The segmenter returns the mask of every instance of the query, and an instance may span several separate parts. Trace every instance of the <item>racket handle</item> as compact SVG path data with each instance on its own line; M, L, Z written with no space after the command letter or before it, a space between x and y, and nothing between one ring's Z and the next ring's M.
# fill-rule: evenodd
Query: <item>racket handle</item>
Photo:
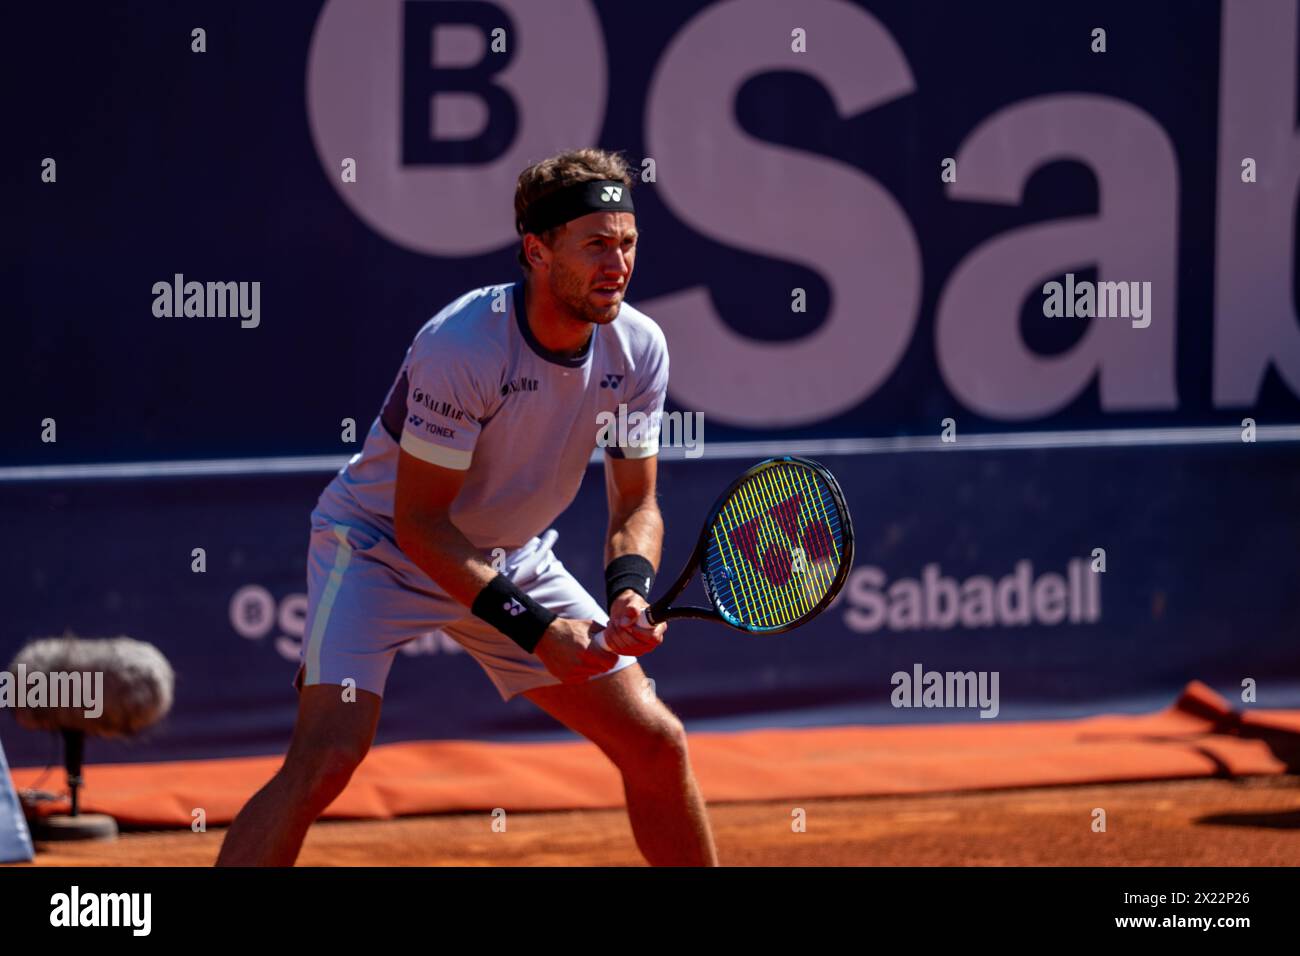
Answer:
M639 614L636 621L636 626L644 630L653 630L656 625L649 620L647 609L642 609Z
M593 636L592 641L594 645L602 650L612 652L606 641L604 629L603 628Z

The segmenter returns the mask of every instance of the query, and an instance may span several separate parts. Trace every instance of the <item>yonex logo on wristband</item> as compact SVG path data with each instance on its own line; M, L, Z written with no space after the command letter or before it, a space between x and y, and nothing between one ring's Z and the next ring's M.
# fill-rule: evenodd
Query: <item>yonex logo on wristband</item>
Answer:
M556 619L557 615L538 604L509 580L503 573L499 573L483 589L475 599L471 608L473 614L490 624L521 647L526 652L532 653L549 625Z

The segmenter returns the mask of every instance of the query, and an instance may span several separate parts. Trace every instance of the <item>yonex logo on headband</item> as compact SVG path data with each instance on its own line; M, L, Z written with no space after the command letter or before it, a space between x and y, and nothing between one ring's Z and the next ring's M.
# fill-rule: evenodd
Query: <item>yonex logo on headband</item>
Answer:
M546 195L532 203L525 215L522 225L523 231L539 234L590 213L615 211L635 213L630 188L620 181L596 180L568 185Z

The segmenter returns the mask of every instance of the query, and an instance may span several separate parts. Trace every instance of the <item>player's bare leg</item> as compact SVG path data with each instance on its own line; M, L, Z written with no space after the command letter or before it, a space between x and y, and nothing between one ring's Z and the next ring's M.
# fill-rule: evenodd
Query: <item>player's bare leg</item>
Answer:
M647 692L647 681L639 665L634 664L614 674L578 684L553 685L526 692L524 696L571 729L591 740L614 762L622 774L630 822L639 849L650 864L660 866L715 866L717 858L706 809L689 763L685 732L679 719L655 696Z
M284 764L271 780L242 808L225 837L217 862L217 866L291 866L296 859L310 824L337 798L368 751L375 734L382 702L380 696L358 689L355 702L344 701L342 686L324 684L305 687L301 692L297 722Z

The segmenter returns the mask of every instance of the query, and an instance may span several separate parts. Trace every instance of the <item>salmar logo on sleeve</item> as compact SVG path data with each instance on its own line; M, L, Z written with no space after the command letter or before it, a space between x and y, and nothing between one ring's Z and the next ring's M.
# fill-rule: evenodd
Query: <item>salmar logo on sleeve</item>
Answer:
M413 400L435 414L454 421L463 421L466 413L460 407L449 401L436 399L420 387L416 387L411 394Z
M507 396L522 392L536 392L539 388L539 379L524 377L520 377L504 383L501 388L501 396Z

